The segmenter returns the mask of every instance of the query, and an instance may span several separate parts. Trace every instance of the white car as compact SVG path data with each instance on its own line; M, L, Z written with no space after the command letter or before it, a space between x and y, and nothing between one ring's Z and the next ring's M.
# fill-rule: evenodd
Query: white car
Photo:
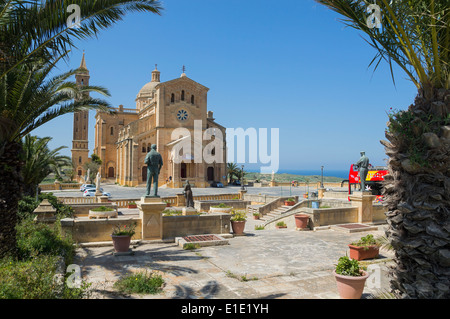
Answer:
M83 197L91 197L95 196L96 190L95 188L88 188L90 189L86 189L83 194ZM111 194L107 192L103 192L103 190L101 189L99 190L102 192L102 196L112 197L111 196Z
M80 191L83 192L88 188L94 188L95 190L95 185L91 184L82 184L81 188L80 186Z

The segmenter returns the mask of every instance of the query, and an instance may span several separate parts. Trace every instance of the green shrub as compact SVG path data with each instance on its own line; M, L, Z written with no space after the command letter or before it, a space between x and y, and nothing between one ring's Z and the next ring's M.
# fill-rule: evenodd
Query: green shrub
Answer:
M62 256L65 260L67 264L71 262L75 252L75 248L74 243L70 237L62 235L60 225L58 221L52 226L42 223L35 223L31 218L27 218L19 223L16 227L17 233L17 243L20 259L26 260L38 255Z
M217 208L231 208L231 206L229 206L224 203L220 203L219 205L212 206L210 207Z
M36 216L32 213L38 206L43 199L47 199L52 205L56 210L56 214L57 218L72 218L74 212L72 207L68 205L64 204L55 196L51 193L40 193L37 202L35 197L27 196L23 196L21 200L19 201L18 206L18 217L19 221Z
M83 282L80 288L68 288L64 279L57 280L57 267L58 257L55 256L41 255L25 261L21 261L5 258L0 260L0 299L78 299L88 297L90 292L88 289L90 285Z
M102 206L95 208L91 209L91 211L98 212L105 212L114 211L115 209L111 207Z
M237 211L233 210L232 212L231 210L231 215L232 215L230 219L232 221L245 221L247 219L245 211Z
M131 293L144 294L156 294L162 291L162 289L164 282L162 276L153 272L143 271L123 277L114 283L114 288L118 290L119 292L124 293L133 294Z

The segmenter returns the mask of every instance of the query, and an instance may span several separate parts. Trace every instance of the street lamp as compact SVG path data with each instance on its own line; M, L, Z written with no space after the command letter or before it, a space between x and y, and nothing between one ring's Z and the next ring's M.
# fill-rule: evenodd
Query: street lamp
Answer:
M243 176L244 178L244 165L241 165L241 190L245 190L243 178L244 180Z
M324 166L321 166L321 188L324 188L323 179L323 170Z

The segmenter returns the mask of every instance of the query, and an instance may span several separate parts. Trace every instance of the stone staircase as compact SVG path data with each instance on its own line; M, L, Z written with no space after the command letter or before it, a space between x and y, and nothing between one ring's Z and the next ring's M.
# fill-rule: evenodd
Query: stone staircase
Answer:
M260 220L264 222L267 222L271 220L279 217L293 207L291 206L289 206L283 205L279 207L260 217Z

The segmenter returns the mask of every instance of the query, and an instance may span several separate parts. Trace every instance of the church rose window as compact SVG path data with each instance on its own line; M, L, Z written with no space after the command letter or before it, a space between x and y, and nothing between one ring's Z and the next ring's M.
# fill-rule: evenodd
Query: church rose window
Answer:
M181 121L184 121L188 118L188 114L186 110L182 109L177 112L177 119Z

